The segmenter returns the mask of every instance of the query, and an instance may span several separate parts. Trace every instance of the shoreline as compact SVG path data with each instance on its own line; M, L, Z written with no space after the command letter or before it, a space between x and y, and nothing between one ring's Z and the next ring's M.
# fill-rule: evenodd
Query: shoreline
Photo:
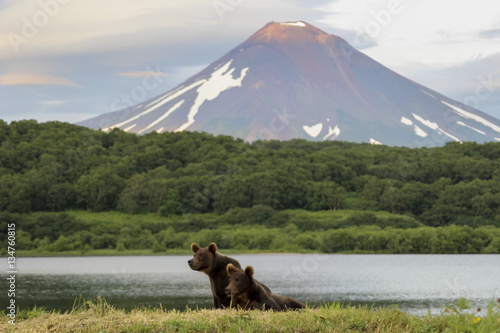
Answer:
M23 253L23 251L16 252L16 259L23 258L66 258L73 257L77 258L104 257L148 257L171 256L192 256L192 251L180 251L172 253L157 253L142 251L123 251L116 253L105 251L101 253L94 253L100 251L91 251L90 253L78 254L73 252L69 253L63 252L37 254L27 253ZM218 253L229 256L248 255L258 255L262 256L275 255L287 256L288 255L333 255L337 256L358 255L369 255L420 256L489 256L500 255L493 253L471 254L448 254L418 253L409 254L401 253L390 253L346 252L334 253L312 252L260 252L256 251L252 252L236 252L222 251ZM0 259L6 259L10 257L7 255L0 255Z

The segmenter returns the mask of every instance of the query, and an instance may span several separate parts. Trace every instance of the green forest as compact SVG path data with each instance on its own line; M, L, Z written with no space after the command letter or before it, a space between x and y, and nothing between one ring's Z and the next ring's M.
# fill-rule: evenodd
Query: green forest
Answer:
M314 142L303 140L246 142L231 137L189 132L137 135L115 130L108 133L61 122L38 123L34 120L14 121L8 124L0 119L0 251L5 252L7 225L15 222L19 249L53 252L74 251L85 253L92 250L111 249L117 251L147 249L162 253L171 249L188 249L192 240L203 244L214 241L224 248L239 250L392 253L500 253L500 143L449 143L442 147L418 148L393 147L336 141Z

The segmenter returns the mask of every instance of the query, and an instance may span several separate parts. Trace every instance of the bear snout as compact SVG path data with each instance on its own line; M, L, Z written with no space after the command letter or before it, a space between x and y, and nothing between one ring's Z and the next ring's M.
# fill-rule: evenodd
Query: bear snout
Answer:
M230 296L231 292L230 288L226 287L225 290L226 295Z
M192 259L188 261L188 264L192 269L193 265L193 260Z

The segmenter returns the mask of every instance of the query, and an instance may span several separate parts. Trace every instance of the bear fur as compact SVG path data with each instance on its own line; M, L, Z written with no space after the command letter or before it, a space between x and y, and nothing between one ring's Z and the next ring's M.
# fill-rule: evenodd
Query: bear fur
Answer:
M214 308L230 308L231 298L225 294L225 288L229 283L229 278L226 267L230 264L234 267L242 268L241 267L238 261L230 257L220 254L215 243L210 243L208 247L204 248L200 248L196 243L191 243L191 249L194 254L193 259L189 260L188 263L191 269L202 272L208 275L211 284L211 288L214 300ZM257 281L256 283L262 286L262 289L269 290L266 286L262 285Z
M229 285L225 288L226 294L232 298L233 305L241 307L243 309L271 310L279 311L283 311L291 309L300 309L305 307L304 304L286 296L273 294L269 291L265 289L253 279L254 270L252 266L247 266L244 270L231 264L227 264L227 272L229 276Z

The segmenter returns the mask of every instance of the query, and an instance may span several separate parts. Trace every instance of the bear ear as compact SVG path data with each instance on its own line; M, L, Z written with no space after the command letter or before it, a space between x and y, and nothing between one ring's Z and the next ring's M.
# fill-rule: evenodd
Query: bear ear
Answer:
M254 273L254 270L252 266L247 266L245 269L245 274L252 278Z
M231 263L227 265L226 269L229 276L232 276L236 271L236 269Z
M216 244L214 243L210 243L208 247L208 250L214 254L216 253L218 249Z
M196 243L192 243L191 245L191 249L193 253L196 253L200 248Z

